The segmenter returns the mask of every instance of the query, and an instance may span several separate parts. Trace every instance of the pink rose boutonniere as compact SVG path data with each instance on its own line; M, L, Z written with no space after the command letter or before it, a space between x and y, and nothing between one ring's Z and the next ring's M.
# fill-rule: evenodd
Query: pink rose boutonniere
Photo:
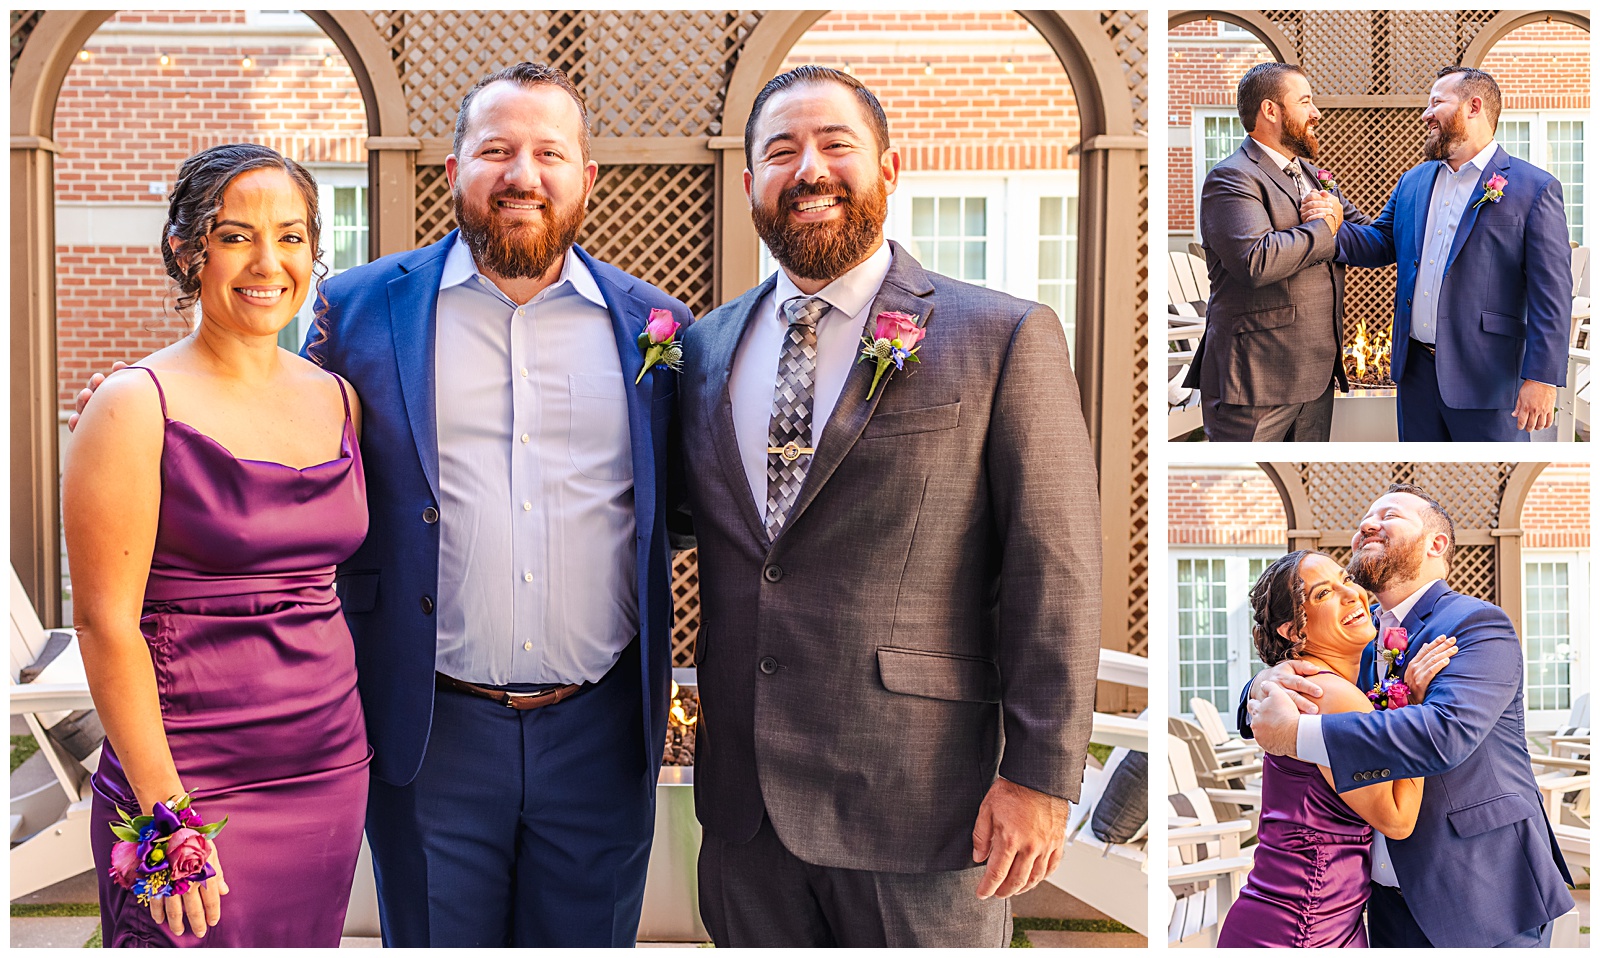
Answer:
M637 338L637 344L643 355L643 361L635 381L636 386L651 368L665 367L677 373L681 368L683 351L681 344L676 342L675 336L681 325L673 317L669 310L661 308L652 308L646 327Z
M1495 173L1485 182L1483 195L1473 205L1472 210L1487 202L1497 204L1504 198L1504 188L1508 182L1507 178L1501 174Z
M1407 630L1402 627L1389 627L1384 629L1379 642L1378 654L1380 661L1378 665L1380 676L1366 695L1377 710L1397 709L1412 704L1409 699L1410 690L1403 680L1405 657L1409 644Z
M891 367L901 370L907 361L921 363L916 354L926 334L925 328L917 324L918 316L887 310L877 315L872 333L862 336L863 347L857 363L873 359L876 363L876 370L867 397L869 401Z
M1331 171L1319 168L1316 172L1316 177L1319 188L1325 191L1335 189L1337 185Z

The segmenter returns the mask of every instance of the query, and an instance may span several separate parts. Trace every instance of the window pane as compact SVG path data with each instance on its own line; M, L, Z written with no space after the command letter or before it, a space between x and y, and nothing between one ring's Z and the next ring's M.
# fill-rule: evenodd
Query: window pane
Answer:
M964 235L968 237L987 236L986 198L967 198L965 202L965 212Z
M1531 121L1501 119L1495 134L1495 138L1512 156L1531 162Z
M1040 202L1040 235L1056 236L1065 234L1064 206L1063 197L1043 197Z
M961 244L957 241L940 241L937 245L938 251L937 264L934 271L950 276L961 277L960 256ZM943 207L944 201L940 201Z
M961 200L957 198L941 197L938 201L938 234L942 237L954 237L960 235L961 223Z
M1063 240L1051 240L1041 239L1040 243L1039 264L1039 276L1041 280L1060 280L1065 278L1065 244Z
M934 220L934 199L930 197L917 197L912 199L912 234L917 237L930 237L935 235Z
M969 241L964 244L964 270L960 275L965 280L979 284L985 283L986 277L986 241Z
M356 202L357 187L335 187L334 192L334 209L333 224L335 228L357 226Z

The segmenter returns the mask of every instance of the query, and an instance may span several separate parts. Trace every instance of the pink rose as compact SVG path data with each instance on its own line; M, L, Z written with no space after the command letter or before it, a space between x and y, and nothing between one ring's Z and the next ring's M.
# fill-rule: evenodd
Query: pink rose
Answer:
M1492 175L1486 183L1486 189L1493 191L1501 191L1508 181L1506 177L1498 173Z
M1397 709L1409 705L1409 688L1402 682L1396 681L1387 689L1388 709Z
M111 865L108 870L110 875L117 884L124 888L132 888L135 882L142 876L139 869L141 862L138 842L119 841L111 846Z
M183 828L173 833L167 840L166 859L172 871L172 881L176 881L200 874L204 869L213 851L212 843L195 829Z
M908 351L916 347L925 336L925 329L917 325L915 316L900 312L889 311L877 314L874 335L875 339L882 339L892 341L899 340L901 348Z
M1328 169L1318 169L1316 175L1319 180L1330 181L1333 179L1333 174Z
M1409 643L1406 629L1402 627L1389 627L1384 630L1381 644L1383 648L1399 653L1406 651Z
M660 344L670 342L680 326L669 310L661 308L653 308L650 312L646 332L651 344Z

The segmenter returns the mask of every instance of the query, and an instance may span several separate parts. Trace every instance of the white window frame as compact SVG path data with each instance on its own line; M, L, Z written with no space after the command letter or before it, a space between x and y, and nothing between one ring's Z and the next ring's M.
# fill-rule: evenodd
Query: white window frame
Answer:
M1008 225L1018 211L1007 205L1007 177L1004 173L978 173L960 175L936 174L902 174L895 192L889 198L885 234L915 255L911 242L912 226L912 200L916 198L983 198L986 202L986 221L984 287L992 289L1007 290L1006 264L1013 258L1007 255L1010 237ZM933 263L923 262L924 268L933 269Z
M1191 109L1191 142L1193 195L1193 233L1196 242L1203 242L1201 227L1201 197L1206 171L1204 121L1208 118L1227 118L1238 119L1237 108L1210 106L1196 106Z
M1527 655L1527 619L1526 565L1532 563L1565 562L1568 566L1568 611L1572 653L1569 677L1570 701L1590 690L1589 661L1591 653L1589 640L1592 635L1590 584L1592 580L1592 556L1590 550L1524 548L1521 552L1524 620L1522 626L1524 659ZM1525 708L1525 723L1529 731L1551 731L1566 724L1570 708L1536 710L1530 707ZM1524 673L1524 700L1526 704L1526 667Z
M1527 121L1530 127L1530 163L1544 170L1549 171L1549 143L1548 124L1553 121L1576 121L1584 123L1585 141L1589 140L1594 120L1589 111L1573 110L1508 110L1502 112L1500 119L1502 123L1509 121ZM1592 178L1590 169L1591 159L1585 154L1584 161L1585 211L1593 205L1588 202L1589 190L1588 183ZM1590 246L1592 235L1592 223L1586 221L1582 226L1580 245Z
M335 188L346 187L369 188L368 169L365 164L308 164L307 168L318 183L318 201L322 222L322 255L319 261L329 279L333 274L333 245L331 241L331 223ZM313 320L318 293L313 287L291 325L294 332L294 349L298 351ZM371 235L370 208L364 208L362 212L368 216L367 229Z
M1179 603L1178 562L1184 559L1224 559L1229 642L1228 647L1228 683L1235 697L1251 678L1251 658L1253 651L1251 628L1253 618L1248 595L1255 581L1248 575L1250 559L1274 560L1286 552L1282 547L1264 546L1173 546L1168 549L1167 571L1169 656L1168 666L1170 714L1193 717L1180 686L1180 656L1177 640L1179 632ZM1235 708L1218 707L1223 720L1231 730L1235 723Z

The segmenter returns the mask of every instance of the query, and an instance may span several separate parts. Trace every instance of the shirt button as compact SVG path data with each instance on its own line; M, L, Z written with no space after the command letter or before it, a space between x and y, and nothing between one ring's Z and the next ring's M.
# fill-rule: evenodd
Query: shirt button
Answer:
M525 651L531 651L533 648L533 644L530 642L525 642L523 646Z
M761 672L770 675L775 673L778 669L778 664L776 659L770 656L765 656L759 662L759 667Z
M532 582L534 578L530 570L529 572L525 572L523 577L525 582Z
M521 308L516 311L517 316L521 316L525 315L525 310Z
M525 500L522 505L523 511L531 511L531 502Z
M520 374L522 378L526 378L530 375L528 369L524 367L520 369Z
M520 440L523 444L527 444L530 440L529 434L525 433L521 435Z

